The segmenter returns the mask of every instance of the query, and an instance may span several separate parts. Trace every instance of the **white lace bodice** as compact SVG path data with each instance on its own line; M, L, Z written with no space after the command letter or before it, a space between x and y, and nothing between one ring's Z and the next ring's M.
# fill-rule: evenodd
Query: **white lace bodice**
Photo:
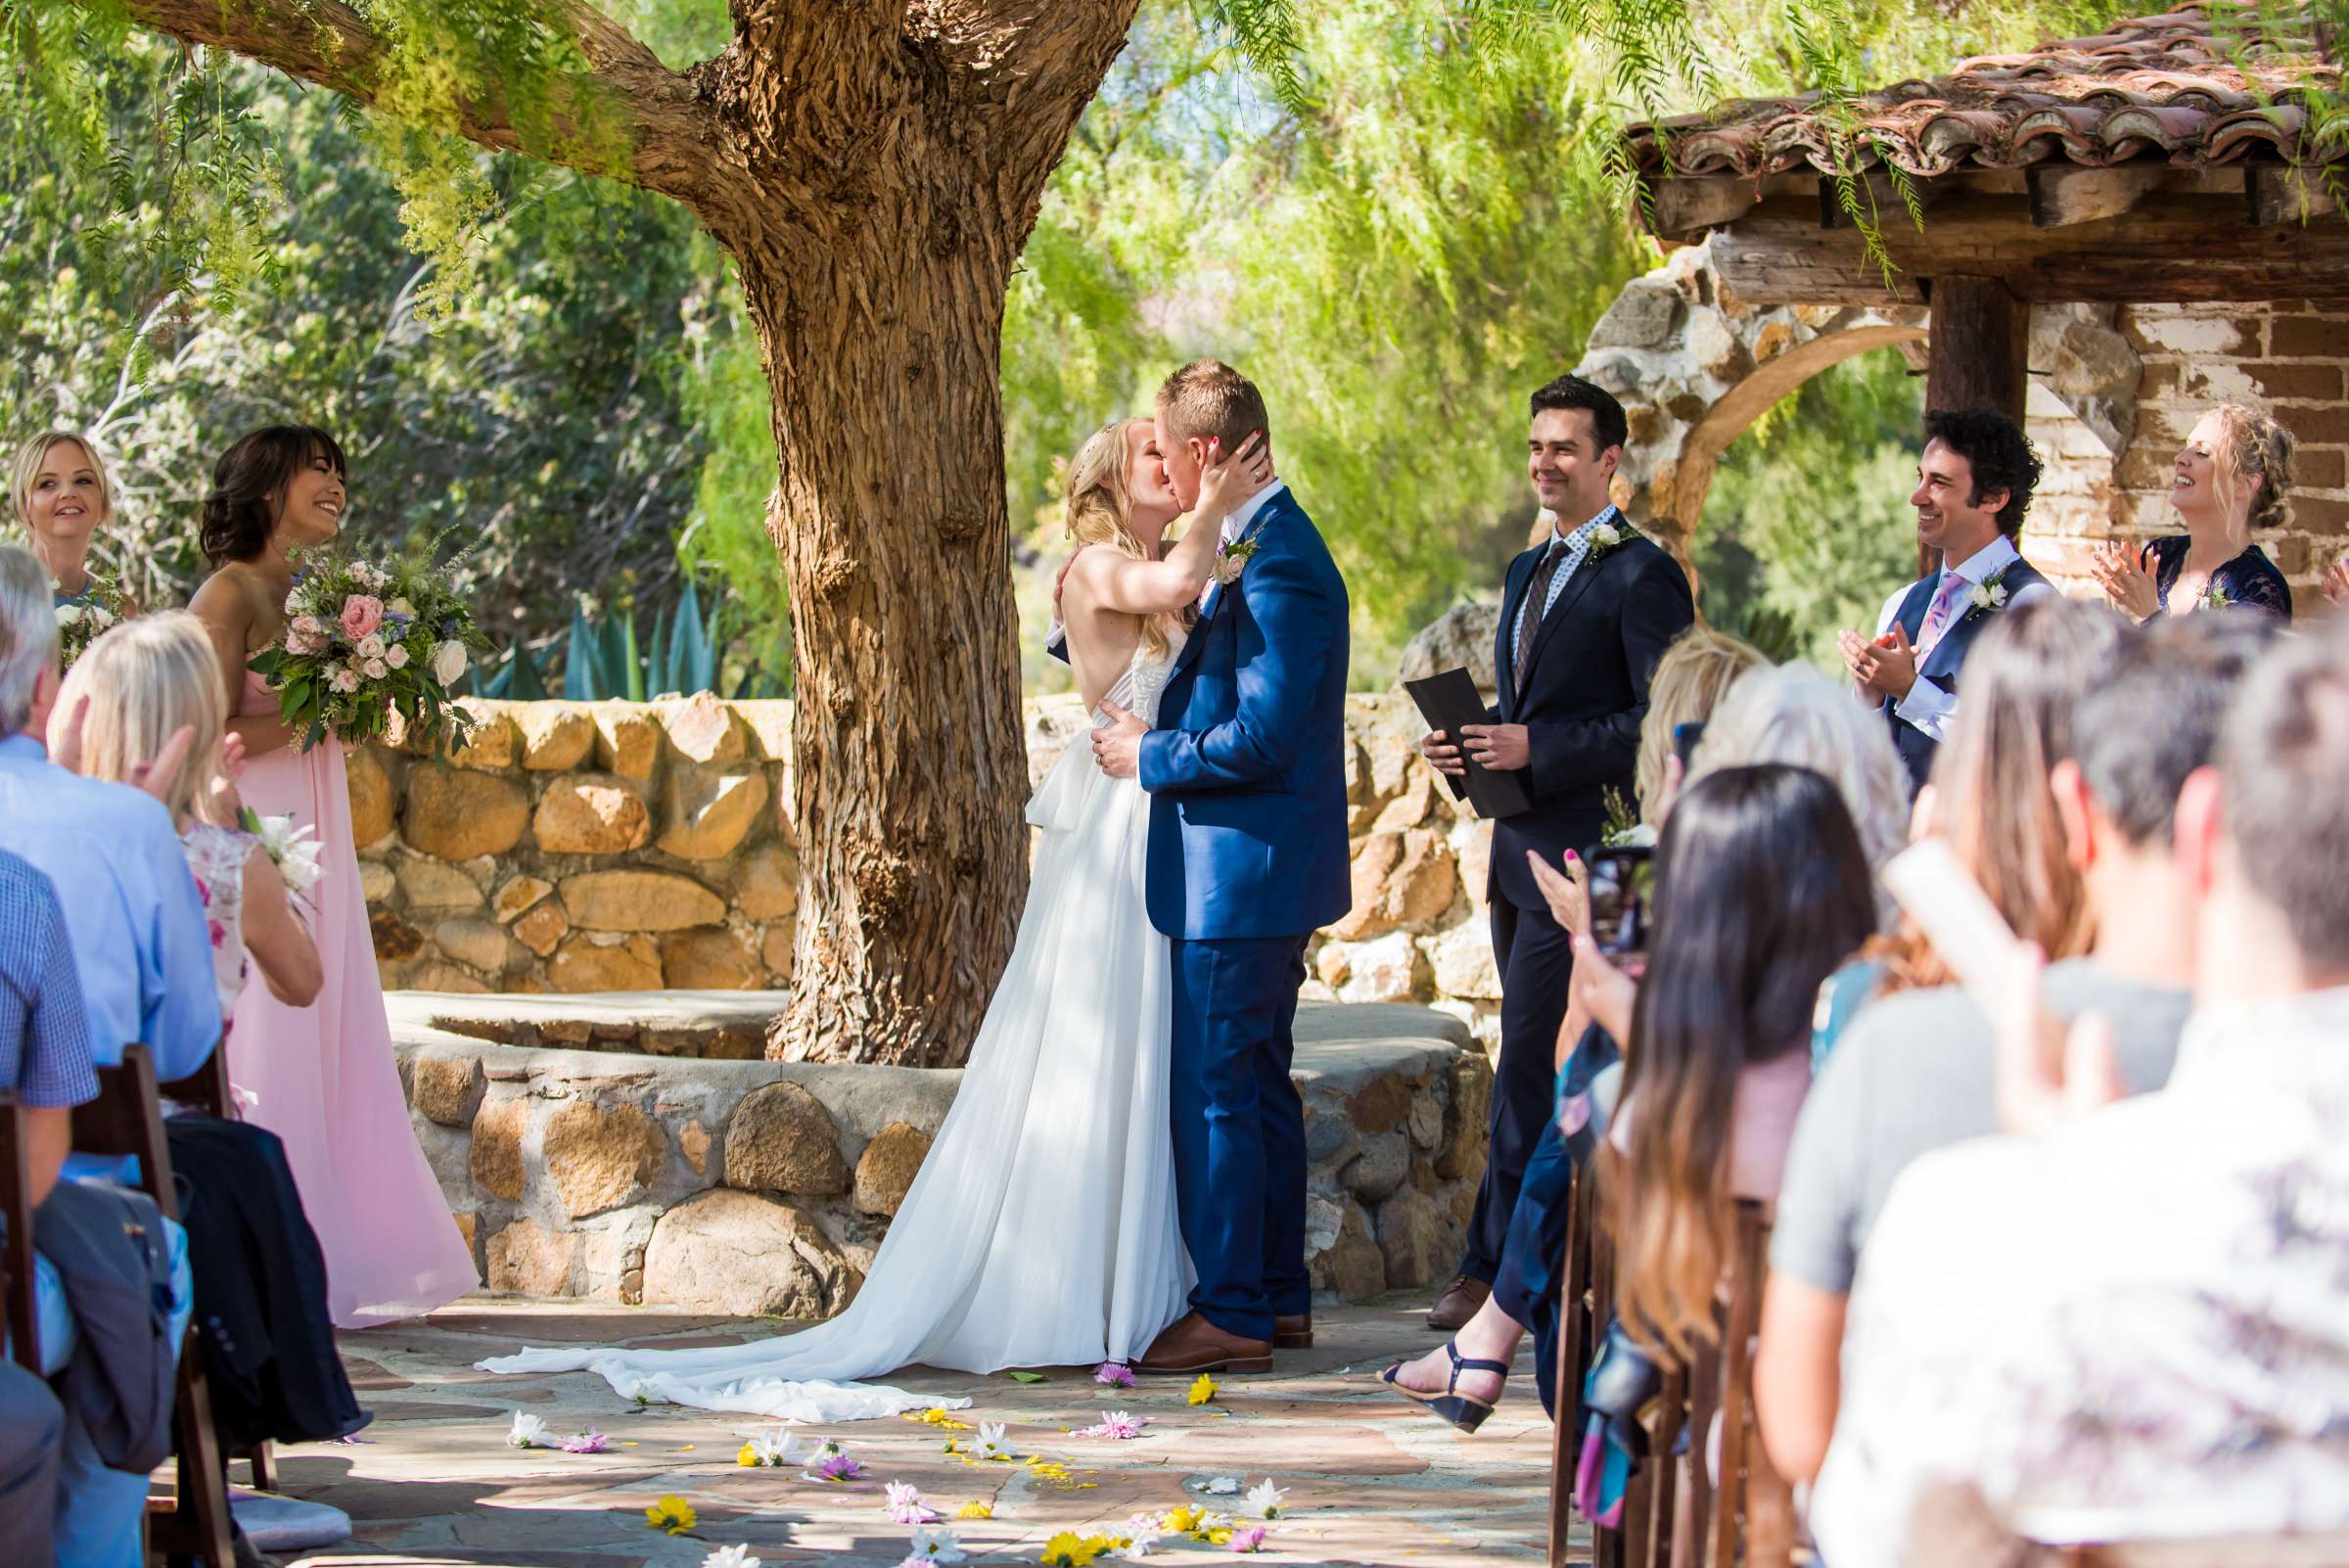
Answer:
M1114 704L1150 726L1156 723L1160 700L1183 645L1185 633L1177 629L1165 656L1154 659L1145 649L1138 646L1127 669L1102 699L1104 704ZM1110 723L1102 706L1096 706L1091 716L1095 728Z

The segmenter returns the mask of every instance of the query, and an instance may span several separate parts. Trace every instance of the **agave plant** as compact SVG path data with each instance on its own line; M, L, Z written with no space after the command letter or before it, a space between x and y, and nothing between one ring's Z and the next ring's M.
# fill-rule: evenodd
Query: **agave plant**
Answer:
M640 701L656 695L686 695L716 689L721 643L717 628L722 604L714 604L705 616L696 584L687 577L675 602L657 609L650 643L640 649L634 613L620 614L598 623L591 622L583 605L575 607L565 663L563 697L576 702L612 698Z

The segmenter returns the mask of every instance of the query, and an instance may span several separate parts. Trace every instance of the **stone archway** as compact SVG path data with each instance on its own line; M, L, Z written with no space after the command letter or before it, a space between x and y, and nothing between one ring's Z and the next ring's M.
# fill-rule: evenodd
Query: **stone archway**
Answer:
M1676 555L1696 580L1690 550L1723 451L1769 408L1822 371L1864 352L1892 346L1922 369L1929 315L1923 306L1749 305L1715 275L1709 243L1676 249L1659 268L1628 284L1593 328L1577 373L1610 390L1625 403L1631 438L1616 480L1615 500L1629 518ZM2107 448L2103 468L2131 445L2142 364L2108 306L2042 305L2033 309L2029 362L2038 380Z

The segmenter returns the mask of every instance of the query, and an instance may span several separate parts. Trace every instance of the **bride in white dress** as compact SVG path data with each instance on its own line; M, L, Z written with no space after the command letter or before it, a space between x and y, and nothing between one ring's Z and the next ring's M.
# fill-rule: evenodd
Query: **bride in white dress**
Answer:
M739 1346L683 1350L534 1349L479 1363L489 1372L597 1371L622 1396L814 1423L886 1416L937 1401L855 1381L913 1363L972 1371L1133 1360L1185 1309L1193 1274L1177 1229L1168 1110L1169 945L1144 912L1149 799L1133 780L1107 777L1083 734L1071 742L1026 809L1041 836L1014 950L983 1022L957 1095L853 1302L839 1317L805 1331ZM1065 495L1069 535L1081 546L1063 580L1070 663L1098 727L1110 703L1150 722L1183 635L1182 621L1209 582L1222 518L1271 478L1260 442L1206 468L1198 509L1181 540L1160 558L1164 533L1178 514L1149 420L1128 420L1096 432L1072 463Z

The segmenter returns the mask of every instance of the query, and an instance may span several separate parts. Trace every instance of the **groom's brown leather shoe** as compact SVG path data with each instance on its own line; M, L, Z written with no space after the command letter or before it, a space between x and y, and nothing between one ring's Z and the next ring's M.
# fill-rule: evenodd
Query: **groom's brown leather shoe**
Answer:
M1137 1372L1161 1374L1193 1374L1216 1371L1252 1372L1271 1370L1270 1344L1225 1332L1194 1311L1163 1331L1133 1367Z
M1274 1315L1272 1343L1273 1349L1284 1350L1311 1349L1313 1344L1312 1317L1310 1312L1302 1314Z
M1447 1333L1455 1332L1466 1324L1491 1295L1491 1283L1460 1274L1453 1280L1427 1314L1426 1323L1429 1329Z

